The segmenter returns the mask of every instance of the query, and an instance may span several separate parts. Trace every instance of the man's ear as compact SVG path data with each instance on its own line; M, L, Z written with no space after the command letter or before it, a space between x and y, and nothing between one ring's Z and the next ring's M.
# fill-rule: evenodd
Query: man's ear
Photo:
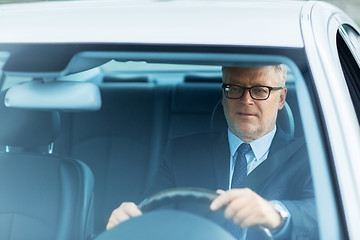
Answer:
M281 91L280 96L279 108L277 109L281 110L283 107L285 103L287 92L287 88L284 88L279 91Z

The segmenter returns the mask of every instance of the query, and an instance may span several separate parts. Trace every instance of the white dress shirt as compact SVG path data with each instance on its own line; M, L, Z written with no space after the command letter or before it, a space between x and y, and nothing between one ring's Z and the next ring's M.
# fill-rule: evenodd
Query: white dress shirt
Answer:
M276 125L273 130L268 133L260 138L253 141L249 143L251 147L252 151L249 151L245 156L247 160L247 176L252 171L267 158L272 141L275 135L276 129ZM236 152L238 148L244 141L238 137L229 130L228 131L228 138L230 150L230 159L229 190L231 187L231 182L236 160Z

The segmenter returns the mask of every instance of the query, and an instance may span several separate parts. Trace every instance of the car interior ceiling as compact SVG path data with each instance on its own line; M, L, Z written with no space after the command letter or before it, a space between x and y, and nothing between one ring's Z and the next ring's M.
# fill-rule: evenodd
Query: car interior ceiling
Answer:
M106 77L99 86L103 105L99 111L91 112L60 112L61 124L60 133L54 143L53 153L81 160L89 166L94 173L95 181L95 232L99 233L105 230L106 223L113 209L117 207L121 202L128 201L140 202L143 198L143 192L149 184L160 162L168 141L176 137L194 133L211 131L211 117L215 107L221 98L221 78L213 77L195 76L190 74L184 76L184 82L176 84L157 84L142 75L138 77L125 78L121 77ZM287 83L287 102L290 106L294 115L295 126L295 136L303 136L294 83Z

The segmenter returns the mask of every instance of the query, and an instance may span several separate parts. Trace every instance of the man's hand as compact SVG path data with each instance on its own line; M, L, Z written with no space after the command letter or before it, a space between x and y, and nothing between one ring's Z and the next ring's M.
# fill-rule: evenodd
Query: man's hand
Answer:
M130 218L142 215L142 212L141 212L136 204L132 202L123 202L118 208L113 211L110 217L107 225L106 228L108 230Z
M281 223L281 217L277 211L273 207L270 202L264 199L254 192L247 188L242 189L231 189L227 191L221 190L216 190L219 196L213 200L209 208L214 211L219 209L225 205L225 217L243 228L246 228L257 225L262 225L271 229L278 227Z

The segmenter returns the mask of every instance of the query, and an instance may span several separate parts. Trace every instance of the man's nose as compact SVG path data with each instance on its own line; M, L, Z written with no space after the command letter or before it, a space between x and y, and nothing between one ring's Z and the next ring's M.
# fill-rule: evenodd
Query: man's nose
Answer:
M248 103L252 103L254 99L251 97L249 89L248 91L247 89L244 93L244 94L239 100L242 102Z

